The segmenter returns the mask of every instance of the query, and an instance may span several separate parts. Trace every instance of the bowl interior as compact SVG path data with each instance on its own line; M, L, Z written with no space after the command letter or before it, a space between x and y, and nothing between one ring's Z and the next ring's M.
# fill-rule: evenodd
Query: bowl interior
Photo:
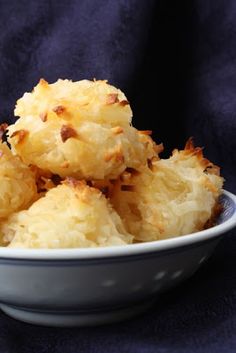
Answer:
M224 191L224 192L220 197L220 203L222 206L222 211L217 220L217 225L221 224L225 222L232 217L236 212L236 206L235 195L231 194L228 192Z

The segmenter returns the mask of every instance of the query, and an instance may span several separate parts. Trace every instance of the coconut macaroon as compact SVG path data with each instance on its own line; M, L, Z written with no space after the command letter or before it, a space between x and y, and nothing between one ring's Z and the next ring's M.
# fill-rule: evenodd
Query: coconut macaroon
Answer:
M21 117L34 116L39 117L42 121L47 120L47 114L53 112L55 116L63 117L66 121L76 121L80 122L85 121L93 122L101 124L109 124L115 127L120 125L125 126L131 123L132 111L126 97L122 91L113 86L108 84L106 80L83 80L75 82L67 79L64 80L60 79L54 83L50 84L42 78L31 93L25 93L17 102L15 109L15 115Z
M149 168L142 168L139 172L130 170L125 171L117 184L113 190L113 194L111 198L112 203L124 222L128 231L134 235L136 241L149 241L167 238L191 233L202 230L208 221L213 218L217 208L218 195L220 195L223 182L223 178L219 174L219 168L214 165L202 156L202 149L194 147L190 139L183 151L174 150L172 156L168 159L163 159L149 163Z
M145 164L147 159L156 155L156 146L149 136L146 136L147 132L138 132L131 124L132 111L124 94L119 90L103 81L93 81L85 80L74 82L67 80L59 80L53 84L49 84L44 80L40 80L39 84L35 87L32 93L25 93L23 97L16 102L15 115L20 117L15 123L9 127L9 141L14 152L20 156L25 163L35 165L44 170L49 171L62 177L71 176L83 179L104 179L115 178L124 171L126 167L139 168L140 165Z
M8 146L4 143L0 142L0 219L6 218L13 212L27 208L33 201L37 195L37 190L35 180L35 175L17 156L13 156Z
M14 214L5 222L1 226L0 232L4 241L9 247L22 248L77 248L120 245L128 244L132 242L132 237L125 229L120 218L108 201L99 190L88 186L84 182L76 180L72 178L68 178L64 183L50 190L45 196L34 203L28 210L19 212Z

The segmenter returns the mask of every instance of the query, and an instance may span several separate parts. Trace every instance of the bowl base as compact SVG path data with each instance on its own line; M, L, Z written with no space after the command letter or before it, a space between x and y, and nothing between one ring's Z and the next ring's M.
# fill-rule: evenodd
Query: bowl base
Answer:
M151 307L155 300L149 300L132 306L119 308L120 309L115 308L107 310L101 311L54 311L50 311L36 310L28 308L17 307L5 304L1 304L0 307L4 313L15 319L28 323L38 325L44 326L59 327L71 327L76 326L78 327L95 326L119 322L124 320L129 319L146 311L150 307Z

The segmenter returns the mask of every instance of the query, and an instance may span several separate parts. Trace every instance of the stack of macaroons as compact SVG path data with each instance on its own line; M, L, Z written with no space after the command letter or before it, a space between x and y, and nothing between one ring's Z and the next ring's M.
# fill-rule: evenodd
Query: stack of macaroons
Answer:
M16 123L8 127L8 141L11 146L11 150L2 142L0 148L0 233L2 246L30 248L70 248L107 246L128 244L139 241L151 241L190 233L203 229L215 216L224 178L219 176L219 169L203 157L201 149L195 148L190 140L183 151L175 151L169 159L160 159L158 154L162 151L162 145L156 145L150 136L150 130L139 131L131 125L132 113L129 103L122 92L104 81L91 81L85 80L74 82L67 80L59 80L52 85L41 79L32 93L26 93L16 102L15 115L20 117ZM7 129L4 123L0 131Z

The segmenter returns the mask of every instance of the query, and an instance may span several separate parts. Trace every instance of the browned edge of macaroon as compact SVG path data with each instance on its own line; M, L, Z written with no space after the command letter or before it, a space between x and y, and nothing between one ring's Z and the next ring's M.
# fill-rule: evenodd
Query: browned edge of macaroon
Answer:
M1 124L0 125L0 140L2 140L3 136L6 131L8 127L8 124L7 123L3 123Z
M17 137L17 141L16 144L19 144L23 142L28 134L29 134L29 131L24 129L20 129L22 130L18 130L14 131L10 137L10 138Z
M107 95L106 100L106 105L109 105L114 104L119 102L118 95L117 93L111 93Z

